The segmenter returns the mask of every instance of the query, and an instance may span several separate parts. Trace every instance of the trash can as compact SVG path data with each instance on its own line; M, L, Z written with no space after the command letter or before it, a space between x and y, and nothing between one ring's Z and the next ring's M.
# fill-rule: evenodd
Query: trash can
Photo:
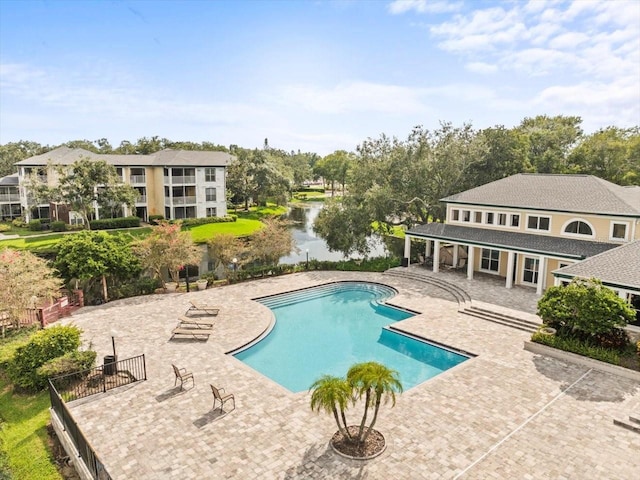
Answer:
M113 375L117 373L117 357L113 355L107 355L104 358L103 364L104 363L103 371L105 375Z
M404 267L408 267L409 265L409 258L407 257L403 257L401 261L401 266Z

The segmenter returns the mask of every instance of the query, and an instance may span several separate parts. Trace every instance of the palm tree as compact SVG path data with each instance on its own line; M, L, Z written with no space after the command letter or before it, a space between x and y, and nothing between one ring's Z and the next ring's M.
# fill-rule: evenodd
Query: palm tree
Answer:
M403 389L402 384L398 377L398 372L387 367L377 362L365 362L353 365L349 370L347 374L347 383L355 394L361 399L364 394L365 398L365 407L363 416L358 433L358 441L363 444L367 439L376 422L380 406L384 397L385 404L390 398L394 407L395 403L395 392L401 393ZM370 405L374 407L374 413L372 421L365 431L364 429Z
M348 407L348 403L352 400L352 391L350 385L343 379L335 376L327 375L323 375L312 384L309 390L313 390L311 398L311 407L313 411L318 411L323 410L328 413L333 413L336 423L341 434L350 440L352 440L347 427L345 411ZM340 418L338 415L338 407L340 411Z

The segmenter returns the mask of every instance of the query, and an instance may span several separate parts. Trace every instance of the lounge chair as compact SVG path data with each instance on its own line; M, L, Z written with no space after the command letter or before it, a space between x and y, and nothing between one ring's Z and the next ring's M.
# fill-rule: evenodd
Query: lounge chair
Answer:
M194 317L180 316L179 318L180 324L180 328L184 327L191 327L205 329L209 329L213 327L215 323L215 321Z
M208 315L215 316L219 313L219 307L206 304L193 301L189 301L191 305L187 311L187 313L192 312L203 312Z
M208 340L208 338L211 333L211 329L207 328L187 328L181 327L179 323L178 326L172 330L172 334L171 338L184 336L189 337L200 340Z
M172 365L175 376L174 386L176 385L178 380L180 380L180 389L183 390L184 382L190 379L192 382L193 386L195 386L195 382L193 374L191 372L187 372L185 368L179 368L173 364Z
M225 394L224 388L218 388L211 384L211 388L214 398L212 410L216 409L216 404L219 400L220 404L220 411L223 412L223 407L225 403L229 400L233 401L233 411L235 408L235 398L233 394Z

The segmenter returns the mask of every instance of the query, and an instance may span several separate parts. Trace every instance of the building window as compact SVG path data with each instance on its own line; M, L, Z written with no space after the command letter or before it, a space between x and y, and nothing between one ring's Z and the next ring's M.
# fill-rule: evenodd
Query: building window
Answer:
M506 224L507 215L502 213L501 213L499 214L498 215L498 225L505 226Z
M488 249L483 248L481 258L481 269L486 271L495 272L497 273L499 270L499 259L500 253L498 250Z
M622 223L612 222L611 227L611 232L610 236L612 240L627 241L627 230L628 223Z
M534 230L549 231L550 227L550 217L537 216L529 215L527 222L527 229Z
M459 221L459 210L457 209L452 209L452 221Z
M468 210L463 210L462 213L462 221L465 222L470 222L470 218L471 212Z
M214 188L206 188L205 191L206 197L206 201L216 201L216 189Z
M593 231L590 225L583 221L579 220L575 220L566 225L564 229L564 233L578 235L593 236Z
M217 215L217 208L215 207L210 207L206 208L206 216L209 217L216 217Z
M482 223L482 212L478 211L474 212L474 223Z
M491 225L494 223L494 213L492 212L486 212L485 217L485 223Z
M205 168L205 181L208 182L215 182L216 180L216 169L214 168Z
M523 282L528 284L537 285L538 281L539 261L540 260L536 258L526 257L524 258L523 277Z
M130 183L134 184L138 184L142 183L143 185L146 181L145 174L145 169L143 168L131 168L130 173Z
M520 215L518 214L512 214L511 217L511 226L514 227L519 227Z

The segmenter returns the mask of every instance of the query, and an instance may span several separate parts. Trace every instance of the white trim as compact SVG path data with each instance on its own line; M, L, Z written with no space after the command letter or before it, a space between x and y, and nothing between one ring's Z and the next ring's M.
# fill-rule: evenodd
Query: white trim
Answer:
M609 240L616 242L624 242L628 241L630 232L630 226L629 222L611 220L610 223ZM625 225L625 238L618 238L613 236L614 225Z
M536 256L527 255L523 254L522 257L521 279L521 283L525 285L532 286L536 286L540 281L540 257ZM526 259L531 259L536 261L538 265L536 272L537 276L537 282L529 282L524 280L525 273L525 269Z
M589 238L593 239L596 235L596 230L592 224L587 220L583 218L575 217L565 222L562 227L560 232L561 236L567 236L577 238ZM566 232L566 228L573 222L581 222L586 224L591 230L591 235L587 235L578 233L574 233Z
M500 264L501 250L484 247L480 247L480 254L479 271L495 275L499 275L500 271ZM496 251L498 252L497 265L497 270L486 269L482 268L483 252L485 249L491 252ZM490 252L489 259L489 265L492 261L491 254Z

